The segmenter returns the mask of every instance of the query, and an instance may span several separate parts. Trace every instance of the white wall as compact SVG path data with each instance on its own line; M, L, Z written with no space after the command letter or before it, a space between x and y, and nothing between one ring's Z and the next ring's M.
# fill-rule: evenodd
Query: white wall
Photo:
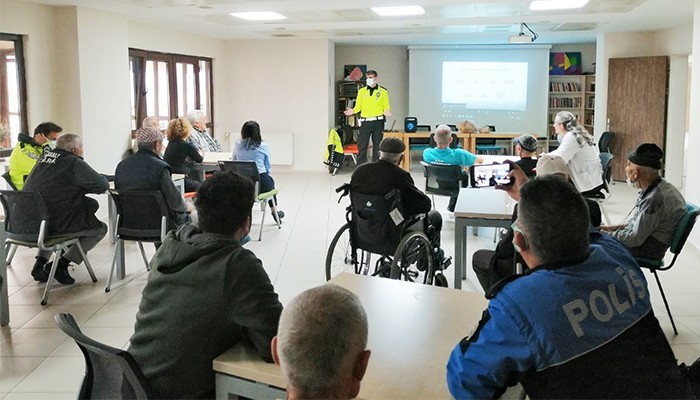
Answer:
M394 118L397 122L394 129L403 130L404 119L408 114L408 49L404 46L344 46L338 45L335 51L335 69L334 80L339 81L344 78L344 65L367 65L368 69L377 70L380 85L388 89L392 114L387 123L386 129L390 128Z
M687 200L696 204L700 204L700 174L700 157L695 156L700 148L700 115L697 111L700 107L700 63L697 61L700 55L700 23L695 23L693 28L692 41L692 54L695 55L694 59L691 77L690 110L697 110L690 113L688 144L688 149L692 151L692 156L686 157L687 163L687 183L684 194ZM695 228L689 240L697 247L700 247L700 229ZM695 0L694 15L694 21L700 22L700 0Z
M333 43L324 39L278 39L270 40L227 41L226 71L229 75L228 85L217 90L228 90L230 97L225 106L232 119L234 136L239 132L243 123L248 120L255 120L260 124L264 140L265 132L294 134L294 170L321 170L327 136L332 123L329 106L333 101L330 75L333 68L332 51ZM275 149L271 149L273 159Z

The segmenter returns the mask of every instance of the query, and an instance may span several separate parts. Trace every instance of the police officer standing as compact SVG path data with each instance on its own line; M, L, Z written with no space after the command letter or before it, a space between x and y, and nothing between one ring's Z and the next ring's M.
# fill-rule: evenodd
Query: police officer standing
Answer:
M358 139L358 165L367 162L367 150L371 135L373 146L373 161L378 160L378 155L379 145L383 138L383 132L385 119L391 115L388 92L385 88L377 84L378 76L376 70L368 70L366 74L366 86L359 90L354 109L347 108L344 113L347 117L360 112L360 133Z

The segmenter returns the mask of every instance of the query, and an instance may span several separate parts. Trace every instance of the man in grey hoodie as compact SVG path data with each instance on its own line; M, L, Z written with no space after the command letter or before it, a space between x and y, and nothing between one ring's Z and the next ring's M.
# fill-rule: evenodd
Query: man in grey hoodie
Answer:
M243 248L240 241L250 232L254 188L252 180L231 172L220 172L206 180L197 191L195 206L199 215L199 225L188 224L170 232L152 260L148 282L143 292L129 351L133 355L147 379L154 398L214 398L214 376L212 360L226 350L243 340L250 342L259 355L268 362L272 362L270 344L277 331L282 306L261 261L250 251Z

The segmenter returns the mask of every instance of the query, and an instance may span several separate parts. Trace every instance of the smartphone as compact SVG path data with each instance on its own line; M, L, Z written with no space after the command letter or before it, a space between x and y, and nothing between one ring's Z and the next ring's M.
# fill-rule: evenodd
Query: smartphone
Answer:
M511 168L511 163L504 163L482 164L476 164L470 167L470 176L471 186L475 188L488 187L499 185L509 185L513 183L512 178L508 176Z

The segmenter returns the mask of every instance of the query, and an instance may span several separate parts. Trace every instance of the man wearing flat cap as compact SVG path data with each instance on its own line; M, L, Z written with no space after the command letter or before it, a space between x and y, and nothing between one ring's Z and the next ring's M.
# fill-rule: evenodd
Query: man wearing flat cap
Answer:
M190 221L188 209L180 192L173 183L169 164L162 159L160 155L164 149L162 132L151 127L142 127L136 131L136 138L138 145L138 152L119 163L115 173L115 188L120 191L133 190L158 190L162 193L169 210L171 223L170 230Z
M628 183L640 189L640 193L633 214L630 219L617 226L603 226L600 230L608 232L626 246L634 256L639 257L659 259L664 257L666 251L669 247L680 222L686 211L686 203L682 195L675 187L660 176L662 165L663 151L654 143L644 143L628 155L628 161L625 170Z
M427 213L427 220L434 227L438 237L433 239L439 244L439 235L442 224L442 217L436 210L432 210L430 198L416 187L410 173L400 167L406 149L403 141L395 137L387 137L382 140L379 146L379 161L363 164L357 167L352 176L350 184L353 191L369 195L385 195L394 189L398 189L401 194L401 201L400 210L405 218L422 213Z

